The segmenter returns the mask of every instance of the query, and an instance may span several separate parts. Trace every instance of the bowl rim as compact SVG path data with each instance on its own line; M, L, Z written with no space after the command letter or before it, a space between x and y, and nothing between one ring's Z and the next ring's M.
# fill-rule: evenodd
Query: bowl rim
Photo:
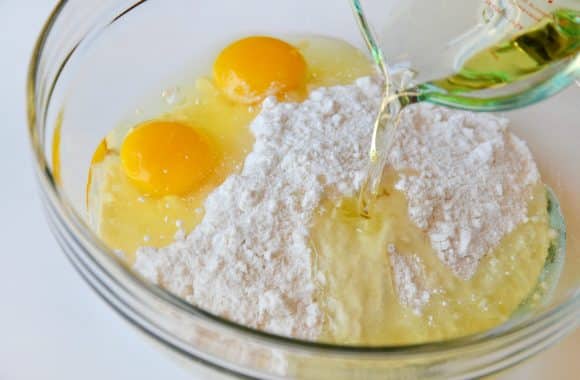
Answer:
M112 281L142 288L157 300L185 313L192 318L255 340L305 352L343 355L348 354L387 354L399 357L413 357L417 355L451 353L457 350L472 349L486 345L519 342L538 332L538 328L552 321L557 321L575 312L578 316L576 326L580 321L580 288L573 291L564 301L537 315L513 326L500 325L487 331L447 340L407 345L391 345L371 346L341 345L303 340L275 334L251 328L223 318L187 302L169 292L138 277L117 258L111 249L106 246L86 224L83 219L68 202L52 172L45 156L45 145L40 132L44 130L44 120L40 121L36 110L38 72L45 43L62 11L71 0L59 0L43 27L36 41L29 65L26 84L26 95L28 126L28 133L34 157L34 168L41 191L58 216L84 249L89 258L111 277ZM62 64L49 92L49 102L55 85L74 50L72 50ZM140 0L116 17L113 22L148 0ZM90 256L96 252L98 257ZM110 268L116 272L112 274Z

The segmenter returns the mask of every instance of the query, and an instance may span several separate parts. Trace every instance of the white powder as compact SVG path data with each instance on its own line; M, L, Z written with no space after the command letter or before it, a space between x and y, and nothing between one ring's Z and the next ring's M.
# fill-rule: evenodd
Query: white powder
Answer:
M186 239L159 250L144 248L139 250L134 268L146 278L193 303L210 311L249 326L281 334L313 339L318 336L322 322L321 312L314 298L315 287L312 278L311 252L308 237L310 220L323 196L354 194L364 181L369 136L380 95L380 87L367 78L358 80L356 85L316 89L304 103L277 103L272 97L266 100L259 115L250 127L256 139L253 150L246 158L242 173L231 176L209 196L205 203L205 215L202 221Z
M495 247L505 235L526 219L528 202L532 194L532 187L539 182L539 174L530 152L525 143L507 130L508 120L488 114L456 111L424 104L420 106L410 107L405 111L395 138L395 145L389 157L391 164L403 173L396 187L406 193L409 204L409 216L416 225L427 232L433 247L442 261L451 268L457 276L468 280L474 273L481 258Z
M391 263L394 282L399 299L402 304L412 309L417 314L421 314L421 309L429 302L431 295L431 290L424 286L426 274L425 268L419 257L413 254L400 254L396 251L396 247L391 243L387 249Z
M367 77L349 86L316 89L304 103L278 103L272 97L266 100L259 115L250 126L256 140L240 174L231 176L207 198L203 221L186 237L182 235L170 246L160 249L143 248L138 251L134 269L144 277L195 304L212 312L248 326L280 334L310 339L319 337L323 317L315 293L311 252L308 235L312 216L323 198L353 195L361 186L366 176L369 139L380 96L380 86ZM426 105L413 106L404 114L391 160L397 169L417 171L414 175L404 174L397 186L408 196L410 218L428 234L440 258L460 276L468 277L475 271L478 260L498 243L499 239L525 218L530 185L539 178L526 145L505 130L506 121L489 115L452 111ZM424 268L419 264L395 253L392 259L397 290L404 303L417 310L429 301L429 294L416 283Z

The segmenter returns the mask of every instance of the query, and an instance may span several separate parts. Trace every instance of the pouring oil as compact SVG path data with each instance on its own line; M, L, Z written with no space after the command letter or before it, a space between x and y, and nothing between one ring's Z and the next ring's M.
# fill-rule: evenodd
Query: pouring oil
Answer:
M520 80L533 74L537 73L558 62L572 57L580 52L580 11L568 9L558 9L535 25L510 39L477 53L466 62L459 72L446 78L436 80L430 83L451 93L458 93L500 87Z
M369 150L370 164L369 177L360 198L365 203L376 194L382 171L387 164L386 160L392 135L397 127L397 118L402 108L411 103L431 100L438 104L437 97L443 92L451 95L475 91L500 88L544 71L576 56L576 60L572 69L578 72L580 68L578 58L580 51L580 10L562 8L552 12L535 24L514 37L483 50L468 59L459 71L452 75L413 87L408 83L416 73L411 70L398 73L397 81L391 77L388 66L370 28L358 1L354 1L355 15L366 43L378 67L385 79L385 85L383 101L373 129L372 142Z

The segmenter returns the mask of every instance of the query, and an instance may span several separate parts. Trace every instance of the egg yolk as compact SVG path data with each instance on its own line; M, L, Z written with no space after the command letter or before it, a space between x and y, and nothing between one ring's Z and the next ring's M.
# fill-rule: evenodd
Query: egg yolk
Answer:
M300 52L293 46L281 40L269 37L255 36L239 40L226 47L219 55L214 63L213 70L214 78L217 85L229 98L237 102L248 104L256 103L271 95L280 95L303 88L305 84L307 67L304 59Z
M126 175L141 191L148 195L158 196L171 195L183 195L202 185L216 166L217 156L215 149L207 138L188 125L179 122L161 121L150 121L138 126L128 134L124 140L120 150L121 164Z

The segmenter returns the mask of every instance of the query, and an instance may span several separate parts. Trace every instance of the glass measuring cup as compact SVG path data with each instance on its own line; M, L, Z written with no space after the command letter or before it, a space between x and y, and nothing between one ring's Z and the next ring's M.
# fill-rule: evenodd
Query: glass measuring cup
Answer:
M408 96L400 98L403 104L418 101L427 101L453 107L481 111L496 111L522 107L549 97L580 78L580 0L434 0L428 1L352 0L360 27L376 62L399 89L411 89Z

